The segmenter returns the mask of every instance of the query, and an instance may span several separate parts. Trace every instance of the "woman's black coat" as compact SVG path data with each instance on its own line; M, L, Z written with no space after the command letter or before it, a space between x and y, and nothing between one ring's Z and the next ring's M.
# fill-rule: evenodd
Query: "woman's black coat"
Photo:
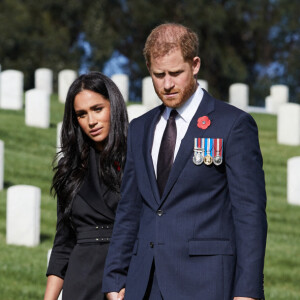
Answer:
M101 292L103 270L116 210L120 194L112 191L100 180L98 167L99 165L99 159L98 155L92 147L90 152L88 172L80 189L73 202L70 225L63 224L58 226L47 271L47 275L55 275L64 279L63 292L63 300L106 299ZM62 215L58 208L58 221Z

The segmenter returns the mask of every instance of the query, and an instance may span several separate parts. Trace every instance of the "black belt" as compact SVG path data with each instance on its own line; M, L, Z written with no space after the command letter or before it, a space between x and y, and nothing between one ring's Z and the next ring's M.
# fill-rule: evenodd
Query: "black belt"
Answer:
M109 242L112 234L113 229L113 225L100 225L98 226L85 228L80 230L81 231L76 234L78 244L96 242Z

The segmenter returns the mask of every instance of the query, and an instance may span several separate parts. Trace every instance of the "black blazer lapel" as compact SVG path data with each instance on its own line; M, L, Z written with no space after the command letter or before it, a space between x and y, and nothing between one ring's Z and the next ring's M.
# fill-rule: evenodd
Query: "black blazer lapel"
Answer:
M211 130L213 126L213 121L211 126L204 130L197 127L197 121L199 117L204 116L209 116L214 110L215 103L215 99L211 96L203 89L204 93L203 98L194 116L191 121L187 131L183 139L182 139L180 147L173 165L161 200L161 204L163 203L175 183L186 163L188 159L192 159L194 142L194 138L201 138L206 133ZM210 120L212 121L214 117L210 116Z
M115 216L112 210L108 208L104 201L103 196L107 192L108 188L103 183L100 187L100 181L97 167L95 150L91 147L90 149L89 166L83 183L78 193L86 202L98 212L103 215L113 220Z

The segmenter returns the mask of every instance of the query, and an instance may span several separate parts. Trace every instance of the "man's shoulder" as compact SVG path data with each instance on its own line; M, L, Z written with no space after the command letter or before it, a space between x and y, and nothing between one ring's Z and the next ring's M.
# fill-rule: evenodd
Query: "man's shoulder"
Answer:
M211 95L210 97L214 99L213 100L215 103L215 111L216 113L221 115L226 119L234 120L238 118L248 118L252 119L252 117L249 113L234 106L227 102L214 98Z
M204 98L205 96L205 101L206 103L210 103L211 107L213 107L212 111L212 115L214 119L214 121L218 123L220 127L227 128L232 128L233 124L238 124L246 122L247 123L255 123L254 119L253 118L249 113L238 108L226 102L215 98L205 91Z
M241 115L246 114L248 113L234 106L227 102L217 99L215 99L215 107L217 111L221 111L224 113L231 115Z

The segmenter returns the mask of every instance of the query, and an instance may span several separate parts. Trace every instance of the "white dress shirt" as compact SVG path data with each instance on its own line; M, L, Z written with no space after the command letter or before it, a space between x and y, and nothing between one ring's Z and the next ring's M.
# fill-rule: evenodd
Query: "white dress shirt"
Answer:
M187 131L188 127L200 104L202 100L203 96L203 91L199 84L198 87L194 94L180 107L176 109L178 113L176 117L177 136L174 154L174 161L177 155L181 142L184 137ZM157 124L155 130L153 144L151 154L156 177L157 175L157 163L160 146L163 134L172 108L166 107Z

